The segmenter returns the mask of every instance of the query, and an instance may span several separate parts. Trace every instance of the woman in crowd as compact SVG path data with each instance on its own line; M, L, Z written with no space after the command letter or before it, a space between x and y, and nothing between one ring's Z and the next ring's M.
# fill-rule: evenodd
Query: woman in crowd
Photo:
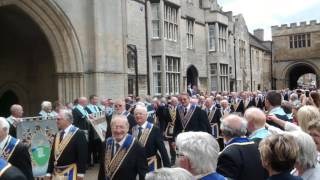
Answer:
M261 156L262 164L269 174L268 180L302 180L301 177L291 175L290 172L293 169L297 159L299 151L299 148L293 137L287 134L275 134L277 135L272 135L262 140L259 145L259 149Z

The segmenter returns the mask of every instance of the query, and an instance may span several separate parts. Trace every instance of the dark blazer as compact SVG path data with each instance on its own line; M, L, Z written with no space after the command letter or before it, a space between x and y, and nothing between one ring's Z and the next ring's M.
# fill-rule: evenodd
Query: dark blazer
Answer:
M304 180L299 176L294 176L290 174L290 171L286 172L284 172L280 174L274 175L269 177L268 180Z
M260 154L258 149L258 145L253 142L248 143L250 144L240 144L242 145L232 144L225 148L218 157L217 172L228 178L239 180L263 180L267 178L267 173L262 166L260 158Z
M82 113L76 108L75 107L72 111L73 119L74 119L73 124L80 129L84 130L88 130L90 126L89 122L88 122L86 117L83 117Z
M163 166L166 167L170 167L170 163L169 159L168 154L163 141L163 137L160 133L159 127L153 126L145 146L146 154L146 156L147 158L157 155L158 150L161 155Z
M0 180L27 180L27 179L23 173L17 168L13 166L10 167L4 172L3 173L0 177Z
M185 129L185 132L190 131L199 131L208 132L210 135L212 132L211 127L208 120L208 117L205 111L203 111L200 107L196 107L193 114L190 119L190 120ZM177 115L175 123L174 132L174 137L175 137L184 130L181 122L181 118L179 112L179 106L176 111Z
M69 165L73 163L76 163L77 167L77 172L81 174L84 174L86 169L87 156L88 152L88 148L87 141L85 135L83 131L79 129L74 135L67 146L65 148L57 162L57 166L60 166ZM52 174L54 169L54 154L55 140L54 140L49 161L48 168L47 172Z
M158 107L156 111L156 115L158 119L159 123L159 126L161 134L163 134L163 132L164 132L166 128L168 123L168 119L170 115L169 116L168 106L167 106L162 105Z
M245 108L244 102L241 98L241 100L237 108L237 109L233 106L235 105L231 105L231 108L233 112L239 112L243 114L244 114Z
M107 124L106 139L112 136L111 127L111 125L112 115L108 116L106 116ZM130 113L129 114L127 117L129 124L129 132L131 135L131 130L136 124L134 116Z
M132 142L134 143L131 149L125 158L123 162L112 180L136 180L136 176L139 175L139 180L144 180L145 178L146 173L148 172L148 168L146 155L145 148L137 141ZM102 157L103 155L102 160L100 164L100 167L98 176L98 180L104 180L106 179L105 174L105 153L106 143L104 143Z
M33 180L33 176L32 169L31 160L29 152L27 146L21 142L19 142L16 147L8 161L11 164L19 169L25 176L28 180Z
M249 102L247 106L248 108L251 107L257 107L256 98L257 97L251 97Z
M10 135L15 138L16 138L17 134L16 136L16 127L9 123L10 127L9 128L9 135Z

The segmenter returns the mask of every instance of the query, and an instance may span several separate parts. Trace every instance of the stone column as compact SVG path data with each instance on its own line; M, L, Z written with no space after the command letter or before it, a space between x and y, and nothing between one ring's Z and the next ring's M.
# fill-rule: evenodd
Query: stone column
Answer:
M73 102L75 99L85 95L85 85L84 87L85 82L84 73L59 73L57 74L58 84L58 98L64 102Z

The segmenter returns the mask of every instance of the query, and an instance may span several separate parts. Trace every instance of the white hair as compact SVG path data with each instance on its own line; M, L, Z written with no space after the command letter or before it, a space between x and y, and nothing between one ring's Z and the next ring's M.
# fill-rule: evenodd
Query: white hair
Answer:
M156 170L153 172L149 172L146 176L146 180L195 180L195 176L194 178L191 173L190 173L186 170L182 168L162 168L157 170Z
M10 108L10 112L13 113L19 111L23 109L21 105L17 104L13 104Z
M316 167L317 163L317 148L315 143L312 137L308 134L302 131L294 131L292 132L288 132L288 134L292 135L297 143L299 147L299 154L297 158L297 163L305 170Z
M176 143L179 153L183 154L185 156L189 159L191 163L192 173L197 175L199 174L203 174L215 171L217 166L217 160L220 149L219 150L219 145L212 135L209 134L204 132L184 132L186 133L181 133L177 136Z
M243 118L239 116L235 115L230 115L225 118L225 119L230 118L238 118L233 120L235 120L240 121L241 127L237 127L237 128L231 126L228 121L224 120L222 121L220 129L221 129L225 137L227 137L231 138L245 136L247 132L247 124L248 122Z
M110 124L111 128L112 126L116 120L120 120L119 119L124 122L124 123L127 127L129 130L129 123L127 117L123 115L114 115L111 120Z
M63 119L64 119L70 122L71 123L73 123L73 116L71 112L69 110L65 109L61 109L59 112L59 114L60 112L63 117Z
M9 132L10 126L8 122L4 117L0 117L0 129L1 129L7 133L5 134L9 134Z
M136 112L138 110L143 110L143 112L147 113L147 109L145 105L144 104L142 105L138 104L140 105L137 104L135 109L134 112Z
M43 101L41 104L41 109L44 109L46 107L52 107L52 105L50 101Z

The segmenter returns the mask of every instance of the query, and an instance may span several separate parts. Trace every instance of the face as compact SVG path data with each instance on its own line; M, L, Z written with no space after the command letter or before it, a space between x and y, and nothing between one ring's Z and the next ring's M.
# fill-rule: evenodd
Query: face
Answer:
M95 96L91 99L91 104L96 105L98 104L99 100L99 98Z
M314 129L311 129L310 128L309 133L312 137L313 138L315 143L317 147L317 150L320 151L320 132L313 128Z
M52 110L52 106L50 105L45 107L44 106L44 111L49 112L53 111Z
M190 101L189 97L186 95L182 95L180 99L181 100L181 104L186 107L187 106L189 105Z
M142 109L136 109L134 113L135 116L135 120L138 125L142 125L147 119L147 112Z
M115 111L118 113L122 113L123 112L125 108L124 104L120 102L116 102L114 106L115 107Z
M22 117L24 112L23 113L23 108L21 107L22 108L17 108L17 109L14 114L15 117L21 118Z
M127 124L120 118L119 119L115 119L111 125L112 137L118 142L119 142L125 137L128 132L129 128Z
M57 116L57 121L56 119L57 127L57 128L61 130L61 129L65 129L70 124L69 121L64 119L61 113L60 112Z
M191 170L191 165L189 159L177 150L176 154L177 156L177 160L176 162L178 167L180 167L190 172Z
M228 106L228 102L224 101L223 102L222 100L221 105L225 110Z

